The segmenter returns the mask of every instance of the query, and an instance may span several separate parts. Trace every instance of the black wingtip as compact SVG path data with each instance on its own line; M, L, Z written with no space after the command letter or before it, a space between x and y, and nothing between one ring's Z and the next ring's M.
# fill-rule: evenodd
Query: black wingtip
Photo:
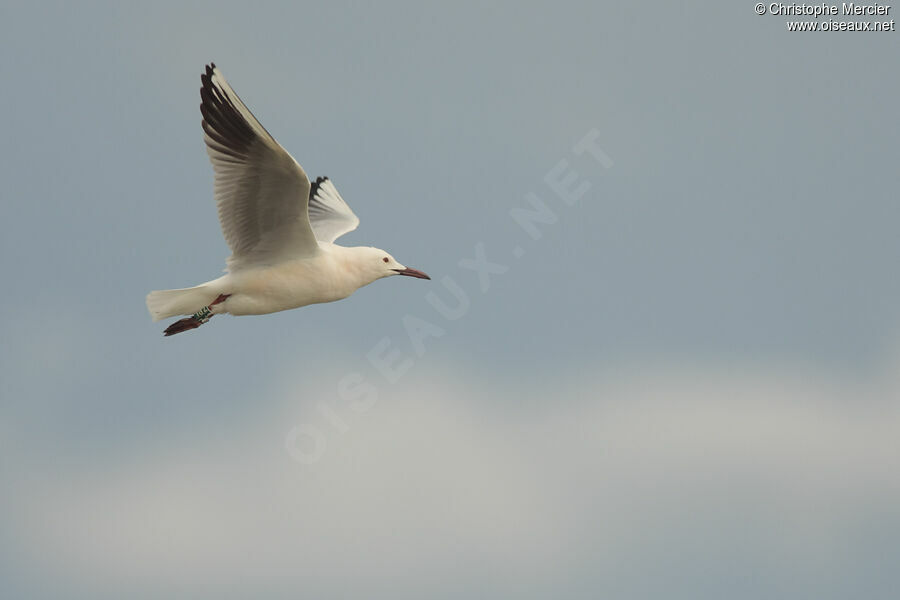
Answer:
M310 198L314 198L321 184L329 180L329 176L318 176L315 181L311 183L310 190Z
M201 74L201 105L202 125L205 132L215 143L214 147L216 151L238 157L245 156L246 150L256 137L256 133L236 108L235 103L223 90L221 80L213 81L215 64L211 62L206 68L206 72Z

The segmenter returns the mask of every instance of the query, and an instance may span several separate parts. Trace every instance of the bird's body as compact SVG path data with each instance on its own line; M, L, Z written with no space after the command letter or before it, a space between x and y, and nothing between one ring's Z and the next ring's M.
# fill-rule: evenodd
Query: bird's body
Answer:
M263 314L296 308L312 304L336 301L347 297L368 282L361 277L354 277L354 272L345 269L349 262L344 259L344 252L351 249L332 244L322 245L322 253L312 258L301 258L276 264L270 267L244 269L223 277L226 288L240 290L223 302L223 311L236 315L246 315ZM219 293L229 293L226 289Z
M192 315L169 326L166 336L198 327L215 314L258 315L343 299L361 287L381 278L397 274L429 279L424 273L401 265L385 251L370 247L342 247L333 240L357 227L359 221L326 176L311 183L300 165L274 140L240 100L214 65L209 65L202 78L201 92L204 136L215 173L215 193L222 232L232 250L226 275L192 288L151 292L147 297L147 307L154 321L177 315Z

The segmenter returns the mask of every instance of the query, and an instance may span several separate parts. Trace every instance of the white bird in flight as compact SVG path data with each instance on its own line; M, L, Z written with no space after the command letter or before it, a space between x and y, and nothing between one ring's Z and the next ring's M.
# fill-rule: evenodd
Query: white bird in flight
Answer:
M301 165L273 138L246 107L216 67L211 63L201 77L201 110L205 144L215 173L214 192L221 228L232 253L224 276L191 288L149 292L145 302L154 321L178 315L189 315L166 328L166 336L197 328L216 314L249 315L264 314L346 298L359 288L386 276L403 275L430 280L424 272L403 266L388 253L374 247L344 247L332 243L342 235L357 228L359 220L327 177L319 177L311 184Z

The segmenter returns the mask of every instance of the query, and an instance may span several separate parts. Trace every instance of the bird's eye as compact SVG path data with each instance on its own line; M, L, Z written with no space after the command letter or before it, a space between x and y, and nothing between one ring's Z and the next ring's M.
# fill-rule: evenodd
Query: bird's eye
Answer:
M388 263L389 262L389 258L385 257L384 256L383 261L384 263Z

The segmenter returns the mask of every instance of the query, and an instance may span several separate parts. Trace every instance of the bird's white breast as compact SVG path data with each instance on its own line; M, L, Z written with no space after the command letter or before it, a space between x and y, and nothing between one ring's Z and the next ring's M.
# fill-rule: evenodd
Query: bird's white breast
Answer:
M265 314L299 307L311 304L335 301L350 295L358 288L331 254L326 252L313 257L288 261L274 265L246 269L230 274L232 292L226 303L225 311L235 315Z

